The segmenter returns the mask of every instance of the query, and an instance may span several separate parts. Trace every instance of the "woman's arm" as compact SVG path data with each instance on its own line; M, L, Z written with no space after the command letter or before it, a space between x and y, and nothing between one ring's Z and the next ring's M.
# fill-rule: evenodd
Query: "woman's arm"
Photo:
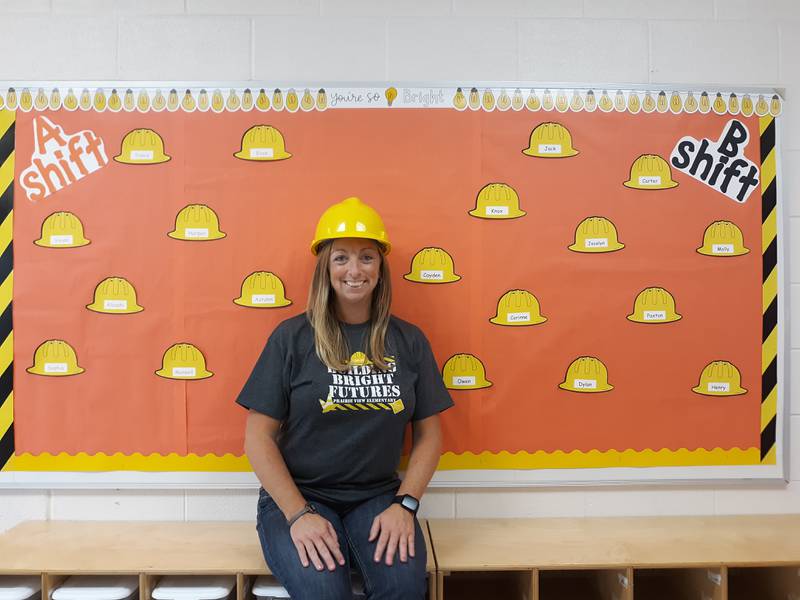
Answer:
M441 447L441 433L440 418L438 414L413 422L412 447L405 476L398 491L398 495L410 494L419 500L423 495L440 459ZM395 553L399 550L400 562L406 562L408 556L414 557L415 539L414 516L398 504L393 504L375 518L370 532L370 541L378 539L374 557L375 562L379 562L385 549L386 552L386 564L391 566Z
M305 506L306 502L293 480L275 441L280 425L278 420L251 409L248 415L245 434L245 451L252 467L263 487L276 503L288 520ZM323 561L329 570L335 570L334 559L342 566L345 562L340 550L335 530L329 521L317 514L307 513L293 523L290 533L303 566L307 567L310 560L318 570L323 570Z

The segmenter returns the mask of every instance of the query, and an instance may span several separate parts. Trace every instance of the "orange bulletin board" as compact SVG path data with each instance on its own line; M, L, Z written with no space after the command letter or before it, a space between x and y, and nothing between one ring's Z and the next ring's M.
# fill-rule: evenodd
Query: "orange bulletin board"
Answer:
M443 415L444 451L434 483L459 484L778 478L784 475L783 338L779 180L779 96L739 92L482 88L203 89L129 88L0 88L0 191L2 198L3 339L0 420L0 483L22 485L65 483L246 485L255 481L243 452L245 412L233 402L275 324L303 311L314 260L308 249L317 217L329 204L358 195L381 213L390 231L395 314L420 326L429 339L456 406Z

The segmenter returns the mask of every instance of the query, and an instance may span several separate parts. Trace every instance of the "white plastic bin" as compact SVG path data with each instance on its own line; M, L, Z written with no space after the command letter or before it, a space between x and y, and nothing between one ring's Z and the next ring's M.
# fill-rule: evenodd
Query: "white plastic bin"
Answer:
M41 588L41 577L33 576L2 576L0 579L0 600L36 600L40 598Z
M82 575L78 576L71 576L52 592L51 600L133 600L138 592L138 576L95 576Z
M288 599L291 598L285 588L281 586L275 577L271 575L264 575L257 578L251 591L257 600L265 600Z
M153 590L152 595L153 600L223 600L234 595L236 580L235 576L223 575L212 575L210 576L166 576L161 579Z

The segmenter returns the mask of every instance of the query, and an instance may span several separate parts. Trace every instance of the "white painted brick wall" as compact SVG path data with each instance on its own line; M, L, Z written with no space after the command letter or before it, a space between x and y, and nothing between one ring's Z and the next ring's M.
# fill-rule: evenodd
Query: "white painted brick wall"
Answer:
M49 79L348 80L527 80L650 83L668 82L778 85L786 88L787 102L782 131L784 193L790 215L789 234L791 297L791 365L800 374L800 107L800 4L795 0L523 0L161 0L1 0L0 80ZM800 511L800 375L791 392L791 486L664 487L431 490L423 500L422 516L436 517L771 513ZM253 520L256 497L254 491L0 491L0 531L26 519L70 519Z

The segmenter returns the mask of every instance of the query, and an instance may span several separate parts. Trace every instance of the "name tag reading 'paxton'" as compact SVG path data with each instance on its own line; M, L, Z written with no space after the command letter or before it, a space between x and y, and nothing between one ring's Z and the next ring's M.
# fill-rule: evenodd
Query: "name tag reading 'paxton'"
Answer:
M689 136L680 139L671 153L670 162L672 166L720 192L738 203L744 203L759 183L759 171L757 166L745 157L744 150L748 143L750 135L746 126L737 119L732 119L726 125L718 141L706 139L698 140Z
M666 311L643 311L643 319L647 321L661 321L666 319Z

